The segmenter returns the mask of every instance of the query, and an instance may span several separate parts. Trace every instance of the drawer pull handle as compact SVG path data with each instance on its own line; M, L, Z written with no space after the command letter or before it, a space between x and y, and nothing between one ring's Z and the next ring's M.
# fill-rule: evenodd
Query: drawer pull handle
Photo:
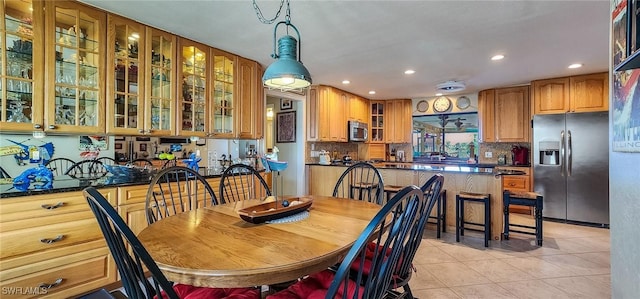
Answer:
M509 183L509 186L513 186L512 187L516 185L515 183Z
M40 239L40 242L47 244L51 244L62 240L64 237L64 235L59 235L55 238L53 239L43 238L45 239Z
M65 205L64 204L63 202L58 202L58 203L54 205L46 204L41 205L42 208L50 210L56 209Z
M47 283L41 283L38 287L40 288L51 289L51 288L59 286L65 280L62 278L58 278L58 279L54 281L55 282L49 284Z

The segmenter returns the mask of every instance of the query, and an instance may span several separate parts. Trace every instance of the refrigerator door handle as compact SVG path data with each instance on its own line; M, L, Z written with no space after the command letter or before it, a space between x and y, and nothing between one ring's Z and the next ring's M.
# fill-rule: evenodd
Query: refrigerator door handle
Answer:
M560 134L560 140L561 138L560 147L560 172L561 176L564 176L565 174L564 170L565 166L565 137L564 130L562 130Z
M567 172L567 176L571 176L572 168L572 141L571 132L569 129L567 132L567 139L568 151L567 168L566 166Z

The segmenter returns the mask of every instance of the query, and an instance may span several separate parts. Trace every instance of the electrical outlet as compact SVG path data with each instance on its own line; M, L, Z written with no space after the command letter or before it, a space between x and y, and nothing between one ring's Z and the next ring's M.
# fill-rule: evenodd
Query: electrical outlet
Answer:
M485 152L485 158L492 158L492 152Z
M312 150L311 153L311 157L319 157L319 151Z

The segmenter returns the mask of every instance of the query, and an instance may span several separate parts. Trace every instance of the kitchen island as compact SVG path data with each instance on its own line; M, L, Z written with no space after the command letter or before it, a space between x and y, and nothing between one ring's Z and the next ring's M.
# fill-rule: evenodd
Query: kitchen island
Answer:
M445 178L443 188L447 191L446 222L448 230L455 231L455 198L457 193L462 191L469 192L491 194L491 227L493 240L500 240L503 226L502 180L504 175L519 175L525 172L500 170L492 167L476 167L457 165L437 164L401 163L382 162L374 164L381 174L385 185L394 185L399 186L414 185L421 187L433 174L442 174ZM348 166L340 164L332 165L324 165L307 163L308 190L310 195L318 195L331 196L335 183ZM471 202L465 204L465 220L479 223L483 221L484 209L481 204ZM432 215L436 214L434 209Z

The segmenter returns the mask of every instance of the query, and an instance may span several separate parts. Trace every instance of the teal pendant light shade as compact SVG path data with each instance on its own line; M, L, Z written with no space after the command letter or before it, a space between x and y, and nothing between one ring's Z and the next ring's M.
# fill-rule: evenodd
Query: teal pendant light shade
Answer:
M278 22L274 30L274 53L272 57L278 59L266 69L262 79L265 86L271 89L278 89L282 91L295 90L301 90L311 85L312 81L310 73L298 58L299 57L298 42L295 38L289 35L285 35L278 40L277 55L275 52L276 48L275 45L276 33L278 25L283 24L294 29L298 35L298 39L300 39L299 33L296 27L289 22Z

